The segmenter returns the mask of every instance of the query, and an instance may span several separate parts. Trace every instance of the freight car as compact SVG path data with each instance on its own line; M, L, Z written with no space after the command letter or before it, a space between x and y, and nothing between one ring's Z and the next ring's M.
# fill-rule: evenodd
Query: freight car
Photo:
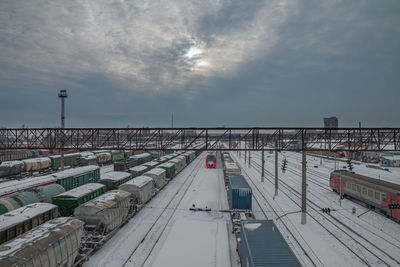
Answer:
M89 183L55 196L53 198L51 202L59 207L59 211L62 216L68 216L72 214L75 208L84 203L106 192L106 189L105 185L97 183Z
M149 167L144 165L139 165L141 166L136 166L129 169L129 171L132 175L134 177L140 176L141 175L150 169Z
M57 218L58 214L58 209L55 205L47 203L34 203L7 213L0 216L0 244L4 243L50 220Z
M96 154L97 159L97 163L100 165L106 164L111 162L112 160L112 158L111 153L105 152L100 153Z
M52 165L50 158L46 157L42 157L44 158L35 158L22 160L22 161L24 165L24 171L29 172L40 171L50 169Z
M19 175L24 169L24 163L21 161L5 161L0 164L0 177L3 177L15 175Z
M175 177L175 165L174 163L170 163L169 162L161 164L157 167L162 168L166 170L166 179L170 180L171 179L174 177Z
M57 184L51 184L41 187L33 188L23 191L12 194L5 197L0 198L0 214L3 214L25 206L34 203L44 202L51 203L51 198L61 193L65 192L64 188Z
M330 178L330 188L343 196L353 198L363 202L370 206L378 209L384 212L388 216L400 222L400 185L386 181L375 179L348 171L342 170L336 170L331 173Z
M80 241L82 236L84 223L78 219L66 217L62 217L51 220L1 245L0 246L0 266L57 266L70 267L74 262L78 252Z
M130 209L130 193L122 190L112 190L100 196L81 205L75 209L74 214L75 217L85 222L88 228L92 228L96 229L99 233L109 232L115 229L121 225L128 216Z
M136 203L140 204L144 204L150 200L152 198L153 194L153 181L151 177L145 176L139 176L119 186L119 189L122 190L126 191L132 194L131 196L135 202Z
M118 189L119 186L124 183L132 179L132 174L125 172L112 171L104 174L102 174L102 178L98 181L101 183L105 185L107 191L114 189Z
M83 167L79 167L63 171L49 175L49 177L55 178L57 183L63 186L66 190L70 190L79 186L89 183L94 183L99 181L100 177L100 167L96 166L85 166Z
M152 160L152 158L150 153L140 153L142 154L137 154L130 157L129 159L131 159L138 160L138 164L142 164L144 163Z
M185 160L179 159L177 157L173 159L172 159L166 163L171 163L175 165L175 175L176 175L182 171L185 166L186 163Z
M234 210L234 209L241 210L252 210L252 190L242 175L235 175L233 176L229 176L228 189L228 201L231 209Z
M151 161L149 162L141 164L144 166L146 166L150 169L149 170L154 168L161 163L158 162L156 161Z
M81 165L80 164L81 154L79 153L70 153L64 155L64 166L69 166L73 167ZM61 166L61 155L56 155L52 156L49 156L49 157L51 161L51 168L54 170L56 170L60 168Z
M238 250L241 262L241 266L251 267L262 266L302 266L289 246L273 221L263 220L246 220L241 221L240 232L240 238Z
M33 188L41 186L43 186L56 183L57 179L51 176L41 176L39 177L34 177L18 180L14 180L1 183L0 184L0 197L3 197L14 193Z
M155 168L151 170L145 173L144 172L144 176L147 176L152 178L153 179L153 183L155 188L160 189L164 187L166 183L166 173L165 169L159 168Z

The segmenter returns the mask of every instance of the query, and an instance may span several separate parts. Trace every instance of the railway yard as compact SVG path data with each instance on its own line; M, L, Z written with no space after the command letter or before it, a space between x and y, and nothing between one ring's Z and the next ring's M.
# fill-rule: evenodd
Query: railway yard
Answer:
M77 237L66 250L75 249L66 260L56 254L48 257L50 267L60 261L70 266L244 266L244 261L257 262L257 249L251 247L252 242L269 248L269 254L263 253L264 260L272 266L277 259L286 266L400 266L400 223L359 200L342 197L332 190L330 182L331 173L336 169L345 169L346 162L311 155L307 155L307 224L301 224L301 194L302 174L301 153L287 151L279 153L278 163L285 161L285 168L278 168L279 184L278 195L275 195L275 159L273 153L265 153L264 182L261 181L261 151L246 152L232 151L213 152L172 152L163 156L159 153L141 153L98 166L75 167L65 171L49 170L49 174L26 174L8 181L6 176L0 183L2 214L0 218L2 222L0 264L6 266L21 262L20 257L26 257L30 246L49 241L41 234L35 239L29 233L44 233L46 228L54 229L53 221L62 229L66 227L58 216L69 216L70 220L64 222L74 226ZM387 170L356 162L354 171L378 180L399 184L398 171L393 168ZM278 229L278 236L263 233L258 241L251 237L252 230ZM39 218L39 228L33 226L35 218ZM29 240L29 245L14 245L24 244L24 240ZM107 152L97 153L103 158ZM272 228L263 222L272 222Z

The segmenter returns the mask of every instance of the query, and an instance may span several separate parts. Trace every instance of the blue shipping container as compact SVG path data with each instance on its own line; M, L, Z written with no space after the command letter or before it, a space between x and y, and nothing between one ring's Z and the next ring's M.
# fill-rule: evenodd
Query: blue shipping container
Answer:
M281 234L273 221L261 220L246 220L241 222L239 253L242 266L256 267L273 266L302 266Z
M231 209L252 210L252 190L242 175L235 175L229 177L228 190L228 198L230 206Z

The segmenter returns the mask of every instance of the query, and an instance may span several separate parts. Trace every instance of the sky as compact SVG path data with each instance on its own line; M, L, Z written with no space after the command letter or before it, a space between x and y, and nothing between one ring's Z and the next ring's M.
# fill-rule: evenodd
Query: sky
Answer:
M174 117L174 127L323 127L323 117L337 116L341 127L358 127L358 121L365 127L399 127L400 73L400 0L339 1L335 0L296 1L276 0L238 1L201 0L106 1L46 0L25 1L1 0L0 5L0 127L59 127L61 103L58 97L59 89L67 89L68 95L66 102L66 127L171 127L171 113Z

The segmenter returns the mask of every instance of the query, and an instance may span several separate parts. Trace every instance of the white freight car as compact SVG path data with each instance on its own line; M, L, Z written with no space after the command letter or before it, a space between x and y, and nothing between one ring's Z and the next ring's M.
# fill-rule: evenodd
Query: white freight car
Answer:
M49 266L59 266L68 267L73 265L78 252L79 246L83 231L83 222L75 218L67 217L60 217L47 222L25 233L10 241L0 245L0 266L30 266L34 267Z
M88 225L93 225L100 228L97 229L104 229L108 232L113 230L121 225L128 215L130 207L129 205L131 193L121 190L112 190L94 199L83 204L76 208L74 212L74 216L83 221Z
M157 189L160 189L164 187L166 183L166 173L165 169L159 168L155 168L143 174L146 176L152 177L154 185Z
M139 176L119 186L119 189L122 190L126 191L132 194L132 198L140 204L143 204L150 200L152 196L153 186L153 180L151 177L145 176Z

